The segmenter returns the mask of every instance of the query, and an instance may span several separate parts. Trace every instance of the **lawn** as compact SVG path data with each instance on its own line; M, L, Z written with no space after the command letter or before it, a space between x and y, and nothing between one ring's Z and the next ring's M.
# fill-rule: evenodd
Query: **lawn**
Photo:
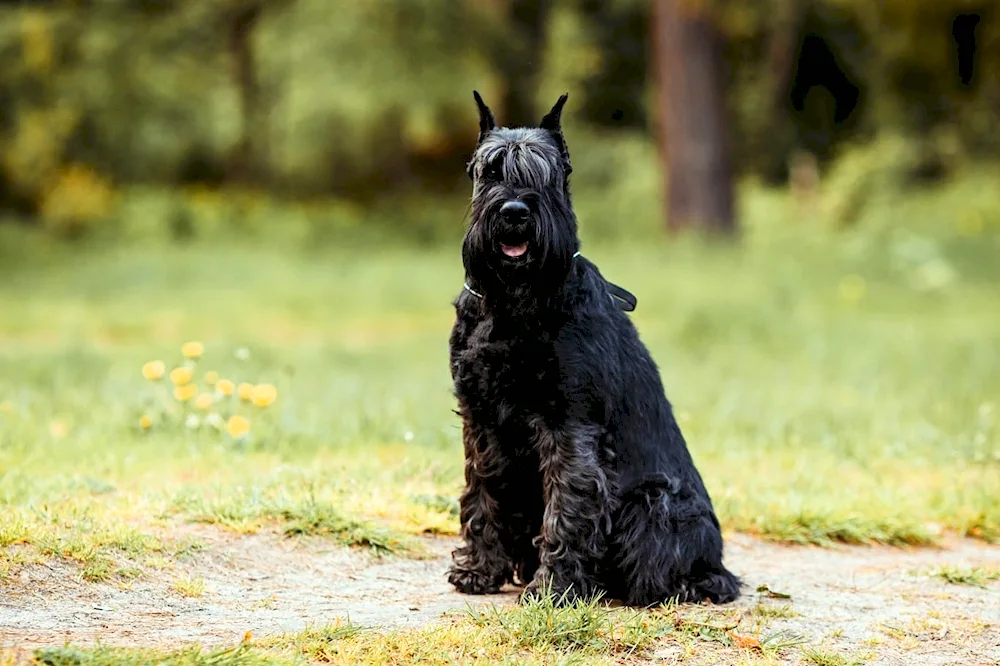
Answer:
M290 534L317 534L376 552L419 557L418 533L454 534L462 470L460 436L447 365L447 337L462 272L457 248L353 247L295 253L239 244L223 247L198 245L112 248L53 248L3 269L0 310L0 583L29 562L60 557L76 562L86 580L125 583L152 562L178 558L199 544L171 533L171 527L193 520L243 534L275 528ZM725 529L793 543L933 544L944 532L991 540L1000 539L1000 306L1000 225L939 223L901 209L898 224L832 234L817 228L756 230L738 247L706 247L696 242L585 245L584 252L611 279L639 297L634 320L654 357ZM199 392L214 393L206 372L237 383L271 383L278 392L273 404L261 408L231 395L203 409L173 399L171 379L144 379L143 364L160 359L168 371L184 363L181 343L203 341L205 354L192 366ZM249 434L235 439L224 423L235 412L249 419Z

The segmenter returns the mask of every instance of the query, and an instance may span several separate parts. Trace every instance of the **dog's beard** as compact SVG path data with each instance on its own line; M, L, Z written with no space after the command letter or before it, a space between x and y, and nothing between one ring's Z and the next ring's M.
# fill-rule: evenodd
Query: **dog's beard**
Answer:
M526 286L533 292L551 291L561 285L566 279L573 256L578 247L575 218L571 208L559 194L553 196L547 192L510 192L506 187L495 187L484 189L477 187L471 223L463 243L463 262L468 276L485 291L523 292ZM516 225L507 224L500 215L500 206L515 198L526 203L531 211L526 222Z

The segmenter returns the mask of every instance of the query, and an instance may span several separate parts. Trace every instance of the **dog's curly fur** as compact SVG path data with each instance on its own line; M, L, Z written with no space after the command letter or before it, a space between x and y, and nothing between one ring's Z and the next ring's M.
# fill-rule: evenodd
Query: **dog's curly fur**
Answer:
M649 605L669 600L727 602L739 597L740 580L723 566L723 541L713 506L664 393L657 368L629 318L609 295L609 286L595 265L581 256L568 182L572 168L559 120L568 95L563 95L537 128L497 128L492 112L475 92L480 112L480 136L469 170L474 184L472 218L462 248L467 284L455 302L456 319L450 339L451 369L463 427L466 486L459 502L464 545L455 550L448 580L462 593L494 593L507 582L522 582L527 596L547 592L567 600L600 592L631 605ZM516 257L504 248L528 248Z

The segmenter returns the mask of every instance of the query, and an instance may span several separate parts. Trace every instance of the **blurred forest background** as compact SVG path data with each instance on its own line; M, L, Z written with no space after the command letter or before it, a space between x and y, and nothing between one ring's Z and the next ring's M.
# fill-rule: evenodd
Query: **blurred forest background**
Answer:
M739 192L746 187L793 194L796 219L821 218L839 227L857 224L875 199L898 197L988 166L1000 158L1000 3L995 0L327 0L60 0L27 2L4 0L0 10L0 226L29 228L57 238L170 239L272 236L311 246L371 232L427 242L459 236L470 190L463 168L477 136L472 89L481 90L503 124L534 123L564 90L571 94L566 117L581 224L592 237L611 239L695 227L726 233L741 230Z

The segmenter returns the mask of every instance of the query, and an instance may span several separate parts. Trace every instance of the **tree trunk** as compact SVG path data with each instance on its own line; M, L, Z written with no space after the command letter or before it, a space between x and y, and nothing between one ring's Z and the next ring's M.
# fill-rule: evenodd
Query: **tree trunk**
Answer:
M543 114L537 112L536 101L538 77L543 68L547 26L552 7L552 0L508 0L508 15L509 25L498 50L497 68L501 76L504 90L499 106L502 110L502 116L498 119L503 126L537 126Z
M661 154L666 182L666 215L668 227L673 230L694 227L708 232L730 234L736 231L732 161L721 54L721 36L709 18L692 3L685 0L656 0L654 9L655 57L659 81L659 108Z
M252 42L253 32L261 16L262 5L254 3L237 2L228 17L227 26L227 41L232 60L233 78L239 92L242 127L240 140L230 160L229 177L232 181L248 183L258 182L263 175L260 148L261 138L266 133L260 125L263 119L260 90Z

